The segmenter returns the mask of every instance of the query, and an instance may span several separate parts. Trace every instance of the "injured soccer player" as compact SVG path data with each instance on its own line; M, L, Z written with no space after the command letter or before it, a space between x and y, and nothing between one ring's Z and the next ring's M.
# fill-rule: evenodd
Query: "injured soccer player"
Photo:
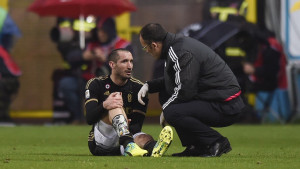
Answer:
M109 66L110 66L112 74L91 79L86 85L85 96L85 107L87 124L92 125L92 128L89 134L88 143L89 149L92 154L98 156L111 156L115 155L134 156L144 156L161 157L166 152L172 141L173 137L173 132L170 126L165 126L159 135L159 139L155 141L152 136L141 131L146 113L148 101L147 97L144 98L145 105L140 104L137 99L137 95L143 84L142 82L136 79L131 76L133 65L133 57L129 50L123 49L117 49L112 51L108 57Z

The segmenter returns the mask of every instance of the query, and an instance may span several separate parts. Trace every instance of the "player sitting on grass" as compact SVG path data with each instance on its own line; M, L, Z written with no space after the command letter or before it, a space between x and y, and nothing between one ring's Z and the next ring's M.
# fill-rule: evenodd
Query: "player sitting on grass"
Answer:
M90 152L94 155L101 156L123 155L128 156L143 156L150 155L154 157L161 157L167 150L173 138L173 132L170 126L166 126L161 132L157 142L148 134L141 132L147 106L139 103L137 99L137 94L143 84L138 80L131 77L133 65L133 56L127 49L117 49L112 51L108 57L109 65L111 69L111 74L108 76L102 76L89 80L86 86L85 97L86 98L85 105L87 123L93 125L88 138L88 144ZM148 103L148 98L144 98L145 103Z

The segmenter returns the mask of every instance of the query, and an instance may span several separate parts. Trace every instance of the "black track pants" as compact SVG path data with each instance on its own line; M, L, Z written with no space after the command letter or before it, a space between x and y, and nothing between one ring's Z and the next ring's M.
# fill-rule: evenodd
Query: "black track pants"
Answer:
M170 105L164 109L164 116L167 122L175 128L183 146L194 145L201 146L205 146L210 145L223 136L215 130L210 127L223 127L228 126L238 121L240 114L241 110L244 106L243 100L239 97L229 102L212 102L197 100L192 101L184 103L174 104Z

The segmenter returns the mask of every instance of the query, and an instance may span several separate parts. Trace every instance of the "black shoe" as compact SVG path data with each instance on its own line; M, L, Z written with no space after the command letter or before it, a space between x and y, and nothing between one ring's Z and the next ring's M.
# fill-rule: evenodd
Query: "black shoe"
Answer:
M231 151L232 149L230 145L230 143L226 137L222 137L224 138L217 140L211 147L210 145L209 151L210 155L208 156L215 157L219 157L223 154L225 153L225 154Z
M172 154L172 156L181 157L189 157L194 156L203 157L210 156L209 152L206 150L208 150L207 148L203 148L197 147L193 145L189 146L184 150L184 151L180 153L176 153Z

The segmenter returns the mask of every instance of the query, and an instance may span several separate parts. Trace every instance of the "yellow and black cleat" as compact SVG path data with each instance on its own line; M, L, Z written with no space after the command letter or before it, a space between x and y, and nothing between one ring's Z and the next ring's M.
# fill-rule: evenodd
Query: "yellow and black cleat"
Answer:
M171 127L169 126L165 126L160 133L159 138L153 149L151 156L154 157L162 157L164 154L168 149L173 139L173 131Z

